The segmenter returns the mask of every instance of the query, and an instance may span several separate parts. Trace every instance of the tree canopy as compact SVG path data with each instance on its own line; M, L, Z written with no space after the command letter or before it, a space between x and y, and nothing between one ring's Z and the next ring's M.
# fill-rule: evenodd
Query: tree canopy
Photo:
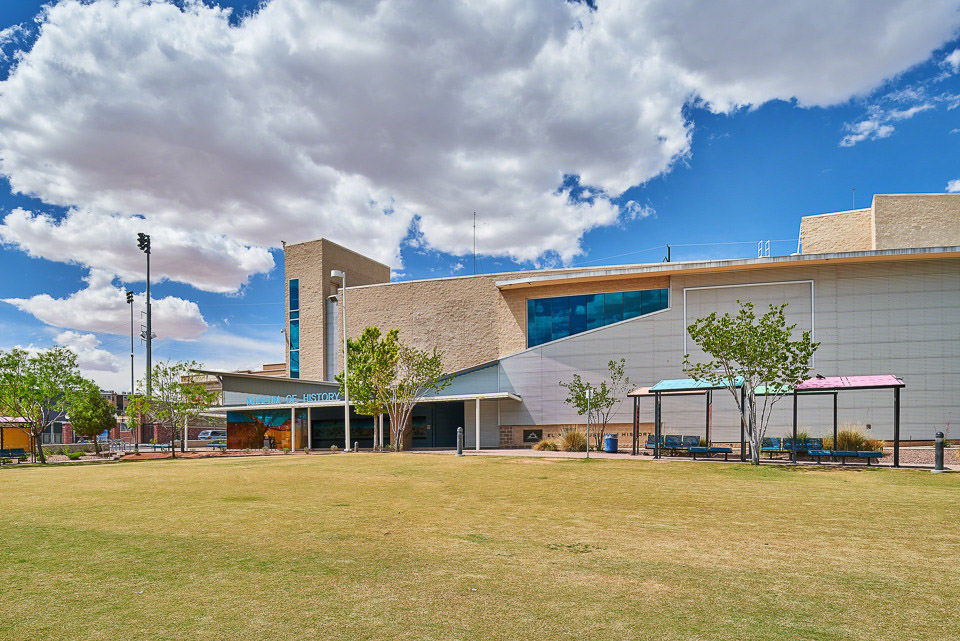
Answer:
M42 446L42 435L57 417L67 410L84 381L78 369L76 353L66 348L57 347L33 353L20 348L15 348L5 352L0 351L0 415L18 418L24 421L23 430L32 435L35 450L39 461L46 462Z
M93 439L96 452L100 451L98 436L105 431L111 429L116 426L116 407L102 396L98 387L87 380L76 393L70 403L69 414L70 420L74 434Z
M694 322L687 329L691 337L711 359L704 362L691 363L690 354L685 355L684 372L696 380L702 380L727 389L732 393L751 444L751 459L754 464L759 464L760 447L775 403L809 376L813 354L820 344L812 341L812 331L802 332L794 339L796 324L787 325L785 310L788 304L770 305L768 311L758 319L752 303L738 301L739 309L735 316L728 313L720 316L715 312ZM762 403L758 402L756 391L763 388ZM741 402L740 384L743 388L744 403Z

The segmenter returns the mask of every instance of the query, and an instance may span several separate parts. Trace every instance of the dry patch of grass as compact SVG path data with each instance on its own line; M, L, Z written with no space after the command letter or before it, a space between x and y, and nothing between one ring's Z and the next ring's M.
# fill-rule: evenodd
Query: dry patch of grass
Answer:
M632 461L552 459L549 465L530 465L531 459L394 454L159 461L141 464L13 470L0 474L0 569L0 638L49 639L625 639L940 639L957 637L957 622L946 614L960 611L960 584L955 573L960 476L875 470L853 473L844 470L740 465L654 464Z

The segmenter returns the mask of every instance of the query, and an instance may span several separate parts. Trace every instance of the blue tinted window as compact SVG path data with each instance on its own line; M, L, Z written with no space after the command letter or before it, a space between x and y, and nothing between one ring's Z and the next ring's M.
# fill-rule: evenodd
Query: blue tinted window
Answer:
M552 340L552 332L551 327L552 323L551 310L551 299L541 299L535 301L535 316L534 345L541 344Z
M643 295L649 293L645 291L632 291L630 292L623 292L622 296L623 304L623 318L624 320L642 315L642 303Z
M592 329L600 327L604 325L604 294L596 294L594 295L587 295L586 298L587 324L586 322L587 329Z
M668 295L669 289L659 289L660 294L659 305L659 309L667 309L669 305L668 300Z
M551 315L552 321L551 325L552 335L552 340L556 340L570 335L570 326L569 319L570 315L569 304L569 299L565 296L551 299Z
M614 293L606 293L604 296L604 325L606 325L623 320L623 310L622 293L618 292Z
M536 317L535 308L535 299L527 299L527 328L528 346L533 344L532 341L535 334L535 321Z
M574 296L537 299L527 299L527 346L531 347L617 322L651 313L666 308L668 289L659 289Z
M300 342L299 337L299 320L292 320L290 323L290 333L289 331L290 349L293 350L299 350L299 346Z
M297 311L294 311L290 312L290 320L299 319L299 312Z
M299 378L299 350L291 350L290 355L290 378Z
M586 296L569 296L570 306L570 317L569 334L571 335L583 332L587 329Z
M642 303L641 304L641 314L647 314L653 311L657 311L659 303L659 290L649 290L641 292Z
M289 300L290 310L299 310L299 279L291 279L289 282Z

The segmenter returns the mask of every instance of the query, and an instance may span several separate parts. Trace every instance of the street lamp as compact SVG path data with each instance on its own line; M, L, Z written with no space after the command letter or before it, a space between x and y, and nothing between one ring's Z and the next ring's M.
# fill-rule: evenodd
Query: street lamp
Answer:
M345 446L344 451L350 451L351 438L349 400L347 356L347 334L346 325L345 302L346 277L344 271L340 270L332 270L330 274L331 278L341 280L341 291L340 304L342 315L343 357L344 410L345 426Z

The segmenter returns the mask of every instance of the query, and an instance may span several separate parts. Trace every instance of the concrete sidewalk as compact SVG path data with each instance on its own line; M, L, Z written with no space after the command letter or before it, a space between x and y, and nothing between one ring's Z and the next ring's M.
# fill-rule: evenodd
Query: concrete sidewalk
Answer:
M664 456L658 460L651 455L644 453L634 456L626 452L611 453L591 451L589 459L626 460L657 463L667 462L744 464L739 460L739 453L730 455L729 460L725 462L722 457L700 458L694 461L691 457L673 456ZM563 459L584 459L587 455L583 452L537 451L528 448L500 449L463 450L466 456L492 456ZM869 467L864 463L850 463L843 465L839 462L824 461L819 464L814 461L801 460L794 464L785 459L761 459L762 465L796 465L816 467L833 467L845 469L859 469ZM452 449L438 449L434 450L411 450L412 453L449 455L457 453ZM874 463L868 468L893 469L891 456L886 456L883 463ZM932 466L901 463L900 469L929 470ZM960 464L945 464L946 469L960 473ZM746 464L750 464L748 457Z

